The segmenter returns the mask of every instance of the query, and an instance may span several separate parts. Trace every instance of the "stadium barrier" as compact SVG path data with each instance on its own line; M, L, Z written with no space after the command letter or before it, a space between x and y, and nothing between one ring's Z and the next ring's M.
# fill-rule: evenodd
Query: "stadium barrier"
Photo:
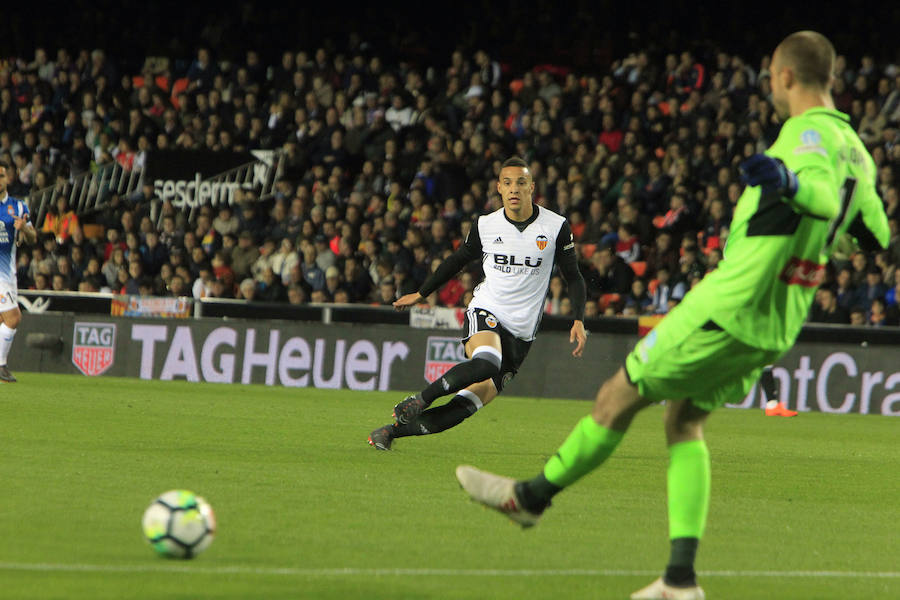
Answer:
M397 313L372 309L345 307L370 321L365 323L299 321L275 319L226 319L205 317L189 319L121 318L104 315L60 312L29 313L24 317L9 363L13 372L26 371L131 377L144 379L242 383L355 390L406 391L418 389L464 358L457 331L413 328L403 324L372 324L373 315ZM796 410L900 416L900 353L895 345L852 341L859 331L839 327L845 341L801 341L777 364L773 375L781 385L781 397ZM519 374L508 386L507 394L546 398L592 399L600 382L616 371L638 339L635 320L610 319L610 330L602 331L600 320L587 322L590 333L584 359L572 359L565 320L545 319L545 325ZM765 399L755 387L747 397L732 406L747 408L764 406ZM304 307L308 310L322 310L329 307Z
M32 214L35 226L40 229L48 212L60 197L65 197L69 206L76 214L81 215L103 209L108 203L113 194L129 195L140 188L142 180L142 173L140 169L127 169L115 162L99 165L95 170L82 173L63 183L56 183L40 190L33 191L25 200Z
M280 150L255 150L245 153L174 149L148 151L146 169L128 169L115 162L102 165L73 177L65 183L57 183L31 193L24 198L33 216L35 226L40 229L49 211L61 197L65 197L70 208L81 217L102 210L108 206L113 195L129 196L140 190L145 183L152 186L155 196L151 204L151 219L160 227L162 220L162 206L164 201L170 201L176 209L186 212L192 223L199 206L207 205L235 204L235 193L238 189L258 191L257 200L266 200L274 194L275 184L283 174L285 166L284 153Z

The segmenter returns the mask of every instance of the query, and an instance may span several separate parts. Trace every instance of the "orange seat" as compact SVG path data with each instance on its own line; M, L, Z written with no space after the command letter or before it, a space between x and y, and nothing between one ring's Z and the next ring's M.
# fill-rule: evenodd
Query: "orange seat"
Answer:
M145 82L144 77L140 75L137 75L132 77L132 84L134 88L138 88L138 89L143 87Z
M648 293L652 295L656 290L659 284L659 280L656 278L649 280L647 290L648 288Z
M510 90L514 96L518 96L522 89L524 85L523 79L515 79L509 82L509 86Z
M179 102L177 96L182 93L186 90L189 84L189 80L186 78L178 78L173 84L171 93L170 100L173 106L177 109L179 109Z
M602 313L612 304L621 300L621 296L617 293L608 293L603 295L599 298L598 305L599 311Z
M647 265L646 261L634 261L630 263L630 266L634 272L637 277L642 277L646 274Z
M93 240L100 239L105 239L105 229L103 225L99 224L82 224L82 230L85 238Z
M597 248L597 244L581 244L580 246L581 250L581 254L584 259L589 260L595 252Z
M172 90L172 95L176 95L186 90L189 84L189 79L185 77L175 80Z

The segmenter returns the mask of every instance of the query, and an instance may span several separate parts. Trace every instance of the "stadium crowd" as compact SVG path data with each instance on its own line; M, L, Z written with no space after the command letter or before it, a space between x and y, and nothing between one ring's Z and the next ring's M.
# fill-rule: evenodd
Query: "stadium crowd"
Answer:
M238 191L235 206L203 206L190 223L184 213L165 203L158 223L150 219L151 184L128 196L114 196L103 212L76 215L62 199L39 225L43 234L37 247L19 249L19 289L101 291L120 293L233 298L271 302L350 302L389 305L396 297L416 290L435 265L464 239L473 217L501 207L494 183L501 161L515 153L529 162L536 183L535 202L569 217L588 289L587 316L663 314L721 260L731 214L742 191L736 166L742 159L767 148L780 132L769 98L768 56L756 64L725 52L664 54L637 51L599 72L580 72L549 63L518 73L486 51L455 51L443 66L386 63L381 57L353 44L344 51L285 50L278 65L266 65L254 50L235 62L218 61L208 48L200 48L185 70L168 58L148 58L140 72L126 72L102 51L35 50L34 56L0 62L0 158L10 164L9 194L19 198L114 161L128 169L142 169L149 151L168 148L222 150L275 149L284 153L286 168L271 198L260 198L258 190ZM865 56L857 63L838 57L834 94L836 108L847 113L876 160L878 187L887 209L893 239L887 251L867 256L844 239L830 266L809 318L818 322L900 325L900 297L897 175L900 168L900 69ZM427 298L432 305L464 307L481 275L477 264ZM563 315L572 313L562 279L551 279L545 312Z

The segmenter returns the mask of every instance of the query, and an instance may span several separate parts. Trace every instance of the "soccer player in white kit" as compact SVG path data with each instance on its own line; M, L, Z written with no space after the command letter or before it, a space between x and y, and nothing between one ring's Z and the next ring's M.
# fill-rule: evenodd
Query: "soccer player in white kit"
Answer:
M394 307L401 310L422 302L473 260L481 260L486 277L475 289L465 317L463 342L468 360L456 365L420 392L405 399L394 407L395 422L376 429L369 435L368 443L379 450L389 450L394 438L437 433L457 425L494 399L515 374L525 358L538 329L553 268L556 264L567 282L574 315L569 341L577 343L572 356L581 357L586 339L583 319L586 291L584 281L578 269L572 233L566 218L531 202L535 185L526 161L514 156L503 163L497 184L504 208L475 219L465 242L428 277L418 292L407 294L393 303ZM453 398L442 406L428 408L436 398L452 394Z
M21 313L18 307L17 294L17 278L16 245L20 239L29 244L34 244L37 237L36 231L30 222L28 209L23 201L13 198L7 192L8 177L7 172L7 164L0 162L0 382L13 383L16 379L7 368L7 358L18 326L21 320Z

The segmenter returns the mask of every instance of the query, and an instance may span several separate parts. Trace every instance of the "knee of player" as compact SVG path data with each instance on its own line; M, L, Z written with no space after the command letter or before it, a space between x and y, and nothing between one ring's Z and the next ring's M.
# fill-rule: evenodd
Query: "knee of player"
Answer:
M482 381L498 376L501 372L502 358L502 353L492 346L479 346L474 349L471 359L474 366L478 367L478 373Z

